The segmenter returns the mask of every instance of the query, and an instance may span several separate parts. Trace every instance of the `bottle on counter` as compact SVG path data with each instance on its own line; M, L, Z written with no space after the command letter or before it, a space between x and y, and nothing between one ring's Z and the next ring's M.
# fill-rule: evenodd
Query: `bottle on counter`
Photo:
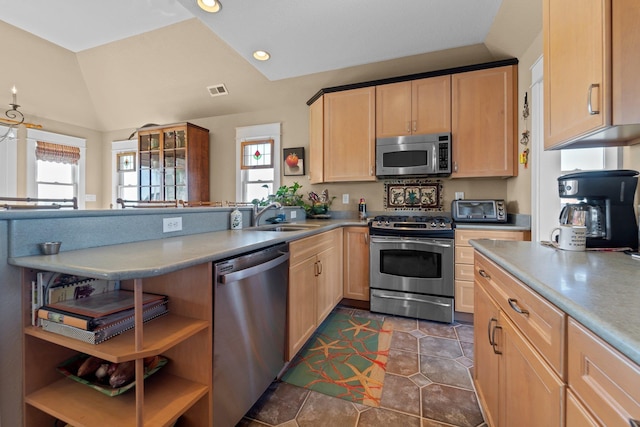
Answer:
M241 229L242 227L242 215L240 211L236 208L231 212L230 217L231 229Z
M359 219L362 220L366 220L367 215L366 212L366 203L364 198L360 198L359 205L358 203Z

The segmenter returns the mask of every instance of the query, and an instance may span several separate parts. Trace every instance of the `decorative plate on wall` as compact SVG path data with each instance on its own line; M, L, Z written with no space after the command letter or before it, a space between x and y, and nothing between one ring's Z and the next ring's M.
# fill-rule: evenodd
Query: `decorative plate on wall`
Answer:
M434 181L430 180L401 180L385 182L384 206L386 210L407 210L442 211L442 183L438 180Z

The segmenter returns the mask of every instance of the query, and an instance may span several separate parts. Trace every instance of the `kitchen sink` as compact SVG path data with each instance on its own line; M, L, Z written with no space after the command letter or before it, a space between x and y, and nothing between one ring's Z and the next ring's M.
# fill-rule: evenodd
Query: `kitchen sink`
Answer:
M298 231L314 229L320 226L316 224L309 224L297 223L295 224L272 224L253 227L248 228L248 230L261 231L289 232Z

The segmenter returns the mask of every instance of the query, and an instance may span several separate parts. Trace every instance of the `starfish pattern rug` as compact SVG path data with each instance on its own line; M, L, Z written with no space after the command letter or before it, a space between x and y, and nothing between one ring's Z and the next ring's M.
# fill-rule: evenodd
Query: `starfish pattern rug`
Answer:
M326 319L293 360L282 377L282 381L322 393L369 406L379 407L393 329L391 324L384 324L379 320L355 317L344 313L333 312Z

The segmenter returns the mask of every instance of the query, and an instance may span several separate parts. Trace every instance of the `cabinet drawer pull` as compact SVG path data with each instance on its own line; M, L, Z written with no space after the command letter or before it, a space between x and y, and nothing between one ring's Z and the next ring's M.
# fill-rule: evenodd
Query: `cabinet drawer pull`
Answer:
M508 301L509 304L513 310L520 314L525 315L529 315L529 311L521 308L519 306L516 299L512 298L509 298Z
M319 271L319 261L316 261L314 264L314 276L318 276L320 274Z
M600 111L598 110L593 110L592 103L592 91L594 87L598 87L601 85L597 84L592 84L589 86L588 95L588 111L590 115L595 115L600 113Z
M321 261L317 261L318 267L318 275L322 274L323 268Z
M478 272L480 276L489 280L491 279L491 277L485 270L481 269Z

